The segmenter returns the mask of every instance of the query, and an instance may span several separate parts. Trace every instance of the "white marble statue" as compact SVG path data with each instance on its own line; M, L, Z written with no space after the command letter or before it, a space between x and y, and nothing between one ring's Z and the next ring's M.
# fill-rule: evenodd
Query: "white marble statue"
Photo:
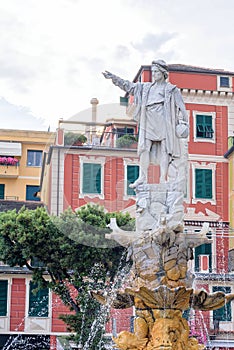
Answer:
M148 169L150 162L155 163L160 165L160 183L171 181L178 179L178 169L181 163L175 161L181 157L181 150L180 139L188 137L188 127L187 114L181 94L177 87L166 81L168 77L168 67L164 60L157 60L152 62L152 82L140 83L141 82L134 83L122 79L107 71L103 73L104 77L112 80L113 83L125 91L134 96L135 111L134 118L138 121L139 125L138 153L140 157L140 177L130 186L134 188L141 184L147 183L147 179Z

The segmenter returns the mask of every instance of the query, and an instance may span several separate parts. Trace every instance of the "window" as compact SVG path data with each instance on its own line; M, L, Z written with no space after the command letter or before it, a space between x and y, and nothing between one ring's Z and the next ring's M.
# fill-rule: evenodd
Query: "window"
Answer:
M48 288L41 289L37 291L37 289L36 291L37 285L30 281L29 290L29 307L28 316L31 317L48 317L48 308L49 292Z
M230 77L224 76L220 76L220 87L230 88L228 87L230 87L229 78Z
M6 280L0 280L0 316L6 316L7 314L7 299L8 285L8 281Z
M216 122L215 121L216 117L216 113L213 111L205 112L207 111L195 111L194 109L192 113L193 117L193 125L194 135L193 133L194 142L202 142L215 143L216 139L215 132L215 126Z
M194 257L195 271L198 272L212 272L212 245L211 243L207 243L199 246L194 249ZM211 239L212 237L212 231L211 233L210 231L206 234L207 238ZM199 230L195 230L195 232L200 232Z
M135 191L131 188L129 188L129 185L135 181L139 176L139 166L137 165L127 165L127 189L126 191L127 195L135 195Z
M206 138L211 139L213 138L213 134L214 132L212 126L212 116L210 115L205 115L197 114L196 117L196 137L199 138Z
M195 169L195 198L202 198L211 199L212 197L212 170L210 169Z
M216 179L216 169L217 163L204 162L200 162L191 162L192 174L192 203L195 204L199 202L204 203L210 202L211 204L216 205L216 185L215 187Z
M5 195L5 184L0 184L0 199L4 199Z
M128 106L128 98L126 97L120 97L120 105L123 106Z
M26 200L36 201L40 201L40 198L35 196L35 195L40 189L40 187L38 186L30 185L26 185Z
M37 258L35 257L34 256L31 260L30 264L33 268L38 267L45 267L45 264Z
M131 128L126 127L122 128L116 128L117 138L118 138L127 134L134 135L134 128Z
M101 164L93 163L83 163L83 183L82 192L85 193L94 193L101 194Z
M28 150L27 153L27 166L38 167L40 167L42 163L42 151L36 150Z
M88 156L79 156L80 166L80 175L79 190L80 188L79 198L83 198L88 195L90 198L97 198L104 199L104 170L106 158L104 157L99 157L90 155Z
M198 272L212 272L212 248L211 243L206 243L208 244L203 244L195 248L195 257L194 261L195 265L195 271ZM208 266L205 265L207 264Z
M232 92L232 77L230 76L225 75L227 76L225 76L221 75L223 76L218 75L217 78L217 90L219 91Z
M220 321L232 321L232 316L231 303L229 302L221 308L213 311L213 320ZM231 287L221 286L214 286L213 288L213 292L221 291L225 293L226 294L231 293Z

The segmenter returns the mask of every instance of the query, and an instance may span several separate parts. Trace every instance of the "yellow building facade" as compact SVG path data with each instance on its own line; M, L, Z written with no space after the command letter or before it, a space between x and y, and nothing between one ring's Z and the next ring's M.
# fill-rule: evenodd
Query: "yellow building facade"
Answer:
M39 200L34 194L39 190L41 169L43 156L43 153L49 145L54 143L55 133L42 131L32 131L5 129L0 129L0 199L11 200L18 200L22 201L29 200Z

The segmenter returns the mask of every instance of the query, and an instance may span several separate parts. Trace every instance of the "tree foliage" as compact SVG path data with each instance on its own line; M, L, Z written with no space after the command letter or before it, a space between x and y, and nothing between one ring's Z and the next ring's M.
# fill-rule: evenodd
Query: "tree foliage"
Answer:
M0 213L0 260L11 266L27 266L32 272L33 280L41 288L50 287L75 314L67 316L62 316L65 322L69 325L70 329L76 331L78 338L81 334L84 342L89 335L87 326L91 326L96 314L98 314L100 306L89 295L89 290L105 288L106 284L111 284L125 250L113 241L105 240L105 234L110 232L108 225L111 217L116 217L117 222L120 227L127 230L133 230L134 221L129 214L113 213L106 213L102 207L89 204L74 212L70 209L66 210L60 217L50 216L42 206L34 210L22 208L18 213L14 210ZM83 327L84 315L84 310L87 310L89 316L85 322L85 332ZM95 341L89 349L95 349ZM98 334L99 338L104 329L101 329ZM33 262L40 262L39 266Z

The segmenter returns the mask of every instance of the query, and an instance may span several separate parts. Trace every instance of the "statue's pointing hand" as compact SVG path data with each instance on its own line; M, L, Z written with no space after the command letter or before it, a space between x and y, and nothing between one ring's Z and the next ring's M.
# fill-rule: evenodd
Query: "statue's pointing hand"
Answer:
M108 71L104 71L106 72L102 72L102 73L106 79L111 79L113 76L113 74Z

